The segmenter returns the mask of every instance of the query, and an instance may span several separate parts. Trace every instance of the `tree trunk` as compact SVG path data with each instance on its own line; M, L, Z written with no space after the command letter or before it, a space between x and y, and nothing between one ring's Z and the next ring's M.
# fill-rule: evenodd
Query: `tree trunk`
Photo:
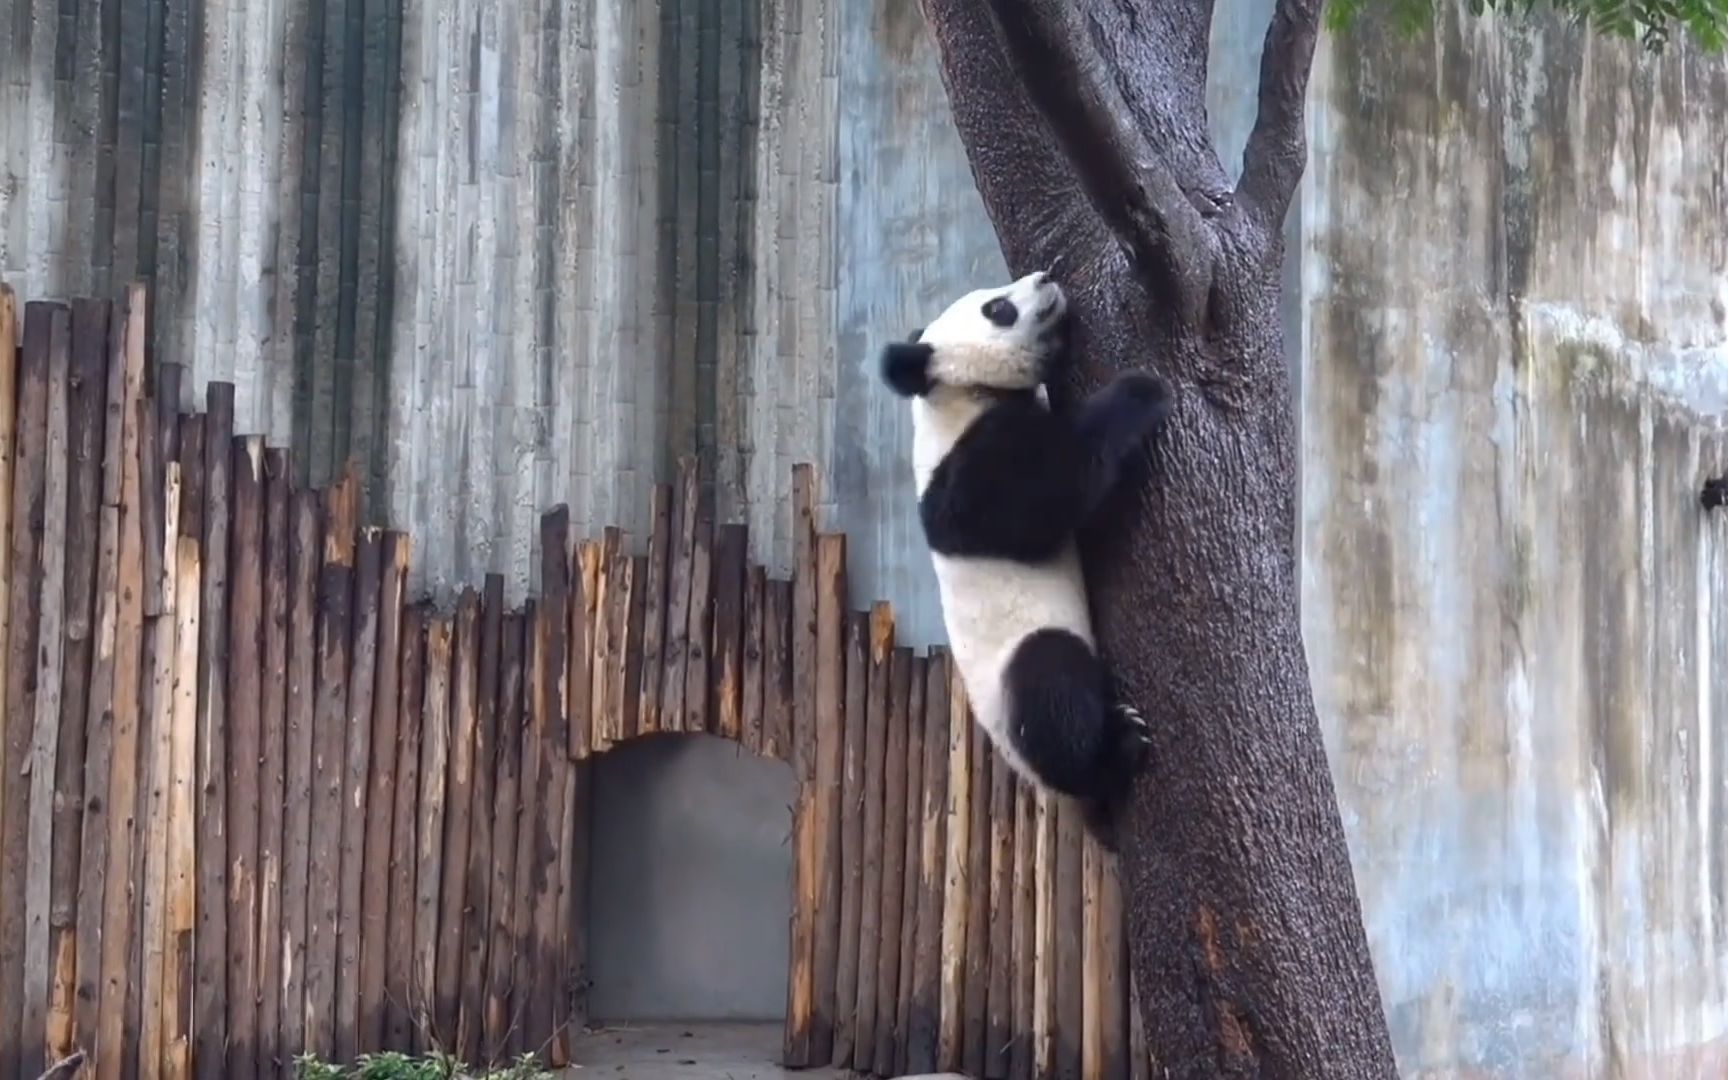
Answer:
M1260 110L1239 183L1231 190L1204 128L1205 52L1211 16L1210 0L992 0L924 0L960 134L1012 273L1050 268L1071 297L1075 366L1065 386L1051 387L1057 407L1124 368L1155 368L1175 385L1178 407L1139 475L1130 476L1101 519L1109 525L1082 539L1098 634L1125 696L1145 713L1155 733L1151 760L1123 824L1123 869L1131 959L1153 1057L1165 1076L1384 1077L1397 1075L1311 690L1298 615L1295 539L1296 443L1278 310L1284 214L1303 168L1302 107L1319 8L1317 0L1279 0L1264 50Z

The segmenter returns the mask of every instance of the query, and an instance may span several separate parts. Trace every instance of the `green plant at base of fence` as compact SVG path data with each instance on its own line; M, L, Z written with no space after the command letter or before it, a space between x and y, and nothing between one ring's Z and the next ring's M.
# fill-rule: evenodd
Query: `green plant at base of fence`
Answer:
M296 1059L298 1080L551 1080L553 1073L540 1067L534 1055L525 1053L506 1066L481 1069L464 1066L449 1054L438 1051L416 1056L394 1051L361 1056L351 1067L324 1062L312 1055L303 1055Z

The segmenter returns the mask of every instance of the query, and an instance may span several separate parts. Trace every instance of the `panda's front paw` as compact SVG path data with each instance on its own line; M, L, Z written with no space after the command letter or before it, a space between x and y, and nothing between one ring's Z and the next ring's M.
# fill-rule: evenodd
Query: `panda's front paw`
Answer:
M1170 384L1160 376L1146 371L1133 371L1118 375L1112 388L1118 400L1133 413L1136 432L1142 438L1152 435L1168 416L1173 406L1173 394Z

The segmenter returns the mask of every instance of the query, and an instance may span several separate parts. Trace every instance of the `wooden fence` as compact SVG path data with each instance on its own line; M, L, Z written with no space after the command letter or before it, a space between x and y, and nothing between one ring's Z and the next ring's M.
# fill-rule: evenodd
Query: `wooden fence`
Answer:
M583 1022L590 758L629 738L707 732L790 764L797 776L785 1061L794 1066L833 1062L878 1075L943 1068L988 1078L1144 1077L1147 1057L1131 1036L1121 897L1114 861L1086 839L1070 804L1037 798L1004 767L973 724L946 652L897 645L890 606L847 611L845 536L817 530L813 470L794 470L795 569L788 582L748 563L744 525L717 523L687 460L676 484L658 486L642 551L617 528L574 539L564 507L543 518L541 595L509 611L495 575L444 614L404 597L409 538L359 525L353 473L326 490L296 490L286 451L233 432L233 387L210 383L203 413L180 415L180 367L145 355L145 291L134 285L120 302L30 303L20 330L11 293L0 291L0 622L0 1076L27 1076L77 1047L92 1053L94 1077L283 1076L302 1049L345 1060L366 1051L440 1044L473 1061L533 1050L562 1065Z

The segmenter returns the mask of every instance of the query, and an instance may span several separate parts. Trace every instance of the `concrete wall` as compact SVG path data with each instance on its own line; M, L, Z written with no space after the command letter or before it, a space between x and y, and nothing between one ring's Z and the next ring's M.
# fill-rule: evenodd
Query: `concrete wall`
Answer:
M1005 273L949 122L932 48L911 0L450 0L18 0L18 18L0 20L0 272L29 296L104 291L135 271L155 278L160 352L238 386L240 424L289 441L314 477L352 453L366 466L372 516L414 531L417 587L445 592L493 568L529 589L536 513L567 500L579 529L641 524L646 488L682 452L706 453L720 512L749 520L756 557L785 564L790 464L818 463L826 521L850 532L854 601L891 598L910 640L940 638L940 619L909 501L904 413L872 383L870 356L964 286ZM1728 1033L1721 803L1728 708L1728 521L1702 519L1695 499L1704 475L1728 470L1728 68L1681 51L1657 62L1569 30L1447 12L1428 37L1400 42L1368 26L1321 43L1310 106L1311 167L1291 228L1286 317L1302 427L1304 612L1309 654L1388 1009L1406 1076L1711 1076ZM1209 107L1226 163L1234 169L1249 122L1265 0L1219 4ZM710 797L761 867L776 843L747 811L767 780L731 770ZM660 800L646 779L601 796L608 817L646 819ZM632 991L640 1003L705 985L667 970ZM766 955L756 985L783 977Z
M673 736L631 741L595 761L589 911L590 1015L595 1021L718 1020L781 1020L785 1009L792 868L789 807L795 799L796 782L788 765L746 753L735 742L707 736Z
M1403 46L1370 31L1327 42L1317 66L1310 129L1313 161L1303 207L1304 630L1385 998L1406 1076L1700 1077L1728 1074L1728 947L1723 919L1728 857L1722 802L1728 762L1728 515L1704 516L1697 501L1703 478L1728 470L1728 230L1728 67L1684 53L1657 63L1573 33L1446 15L1432 38Z

